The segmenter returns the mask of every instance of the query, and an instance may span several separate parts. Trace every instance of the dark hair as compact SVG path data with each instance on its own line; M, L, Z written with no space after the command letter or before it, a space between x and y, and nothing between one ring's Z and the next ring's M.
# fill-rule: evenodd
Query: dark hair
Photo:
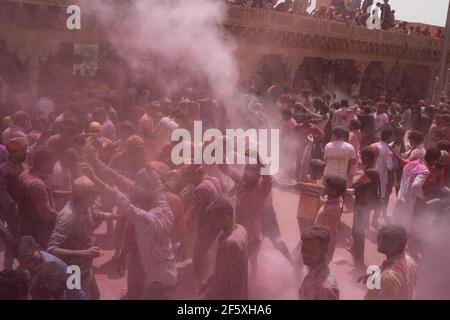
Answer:
M337 126L339 127L334 128L332 132L333 135L338 139L345 139L345 137L349 135L348 130L343 127Z
M361 122L359 120L353 119L352 119L349 124L349 130L351 131L355 131L360 129L361 127Z
M347 187L346 185L347 183L346 179L343 178L338 176L328 176L326 177L325 178L325 184L329 185L333 190L335 190L338 196L342 196L346 193Z
M40 269L40 270L33 280L30 292L33 300L43 300L60 299L63 295L66 289L66 281L67 277L65 271L62 267L55 262L49 262L43 264Z
M55 161L57 159L57 155L55 151L51 148L47 146L42 146L37 148L33 151L31 156L32 160L32 168L39 170L39 169L43 167L46 163Z
M442 140L438 142L437 147L439 150L443 150L448 151L450 150L450 141L446 140Z
M61 159L65 158L66 159L75 164L79 162L80 162L80 156L77 150L73 148L68 148L64 150L61 156Z
M326 166L326 163L323 161L319 159L312 159L310 162L310 168L313 170L324 170Z
M403 253L407 244L407 234L406 230L403 226L394 224L390 224L392 225L385 225L381 227L378 233L378 237L382 237L395 244L397 251L396 253L399 254Z
M441 150L436 148L429 148L431 149L427 149L425 157L425 160L429 163L438 160L441 156Z
M377 152L373 147L367 146L363 148L362 147L361 152L360 150L361 156L367 157L371 162L373 162L375 161L377 156Z
M234 210L232 205L228 200L221 198L219 199L214 201L209 205L207 206L206 211L207 215L227 215L233 217L234 215Z
M30 119L29 114L24 111L18 111L11 116L11 118L13 121L14 125L18 126L23 128Z
M340 101L342 102L340 103L342 108L348 107L349 105L348 100L344 100L346 99Z
M0 272L0 300L15 300L26 299L28 294L29 286L29 279L28 275L25 271L19 270L5 270Z
M403 137L405 133L405 129L401 128L403 127L398 126L396 127L394 127L393 132L394 136L403 135Z
M14 256L17 258L24 255L31 255L34 251L39 249L39 247L37 243L33 237L28 235L25 235L20 238L15 240L12 247Z
M381 132L381 140L385 142L389 140L392 136L393 134L393 130L389 127L384 127Z
M366 114L370 114L372 110L371 111L371 107L367 105L367 107L366 105L363 109L363 113Z
M409 139L417 144L421 144L424 140L424 136L420 131L414 130L408 134L408 139Z
M131 134L132 134L136 133L136 129L132 122L131 122L127 120L123 120L118 123L118 128L122 131L127 132Z
M329 246L331 236L328 228L324 226L319 225L315 225L306 229L304 233L301 236L301 240L304 241L311 240L318 241L323 248L325 248Z

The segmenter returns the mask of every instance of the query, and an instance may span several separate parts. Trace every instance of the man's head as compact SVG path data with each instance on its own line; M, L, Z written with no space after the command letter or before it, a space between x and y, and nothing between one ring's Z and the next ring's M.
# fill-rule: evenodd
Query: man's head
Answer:
M203 179L205 175L204 169L201 165L191 164L190 165L186 165L181 168L181 173L183 180L194 185L195 186L199 185Z
M121 139L125 140L136 133L136 129L134 125L130 121L126 120L119 122L118 127L118 138Z
M393 135L396 142L397 141L402 142L404 138L405 134L405 130L401 127L395 127L393 131Z
M332 132L333 136L333 140L336 141L344 141L345 139L348 135L348 130L342 127L338 126L339 127L334 128Z
M408 139L411 146L412 147L416 147L420 145L424 140L424 136L420 131L414 130L408 134Z
M66 280L67 280L67 276L64 270L55 262L48 262L43 264L36 276L34 277L30 291L31 296L32 300L63 300L65 297L65 291L67 287Z
M23 129L26 133L30 132L32 128L30 119L29 114L23 111L18 111L11 116L13 122L15 126L17 126Z
M29 283L30 281L28 274L22 270L5 270L0 272L0 300L27 300L28 298Z
M325 178L325 194L327 195L329 199L334 199L344 195L346 192L346 181L344 178L337 176L328 176L326 177Z
M386 103L382 102L378 102L377 105L377 112L380 113L385 113L387 110L388 109Z
M364 166L369 167L370 167L376 162L378 153L377 152L373 147L368 146L363 148L362 148L360 152L361 156L361 160Z
M98 190L96 186L90 179L85 176L81 176L73 181L72 188L72 196L73 204L77 206L78 208L83 209L87 209L93 205L98 195Z
M104 107L95 107L92 113L93 120L98 122L102 124L106 121L107 117L107 115L106 111Z
M18 239L13 243L13 252L15 257L25 269L33 273L38 269L42 262L42 260L39 251L39 246L36 242L33 237L26 235Z
M440 160L442 155L441 150L437 148L431 148L426 150L425 160L428 166L432 168L442 169L442 165L443 167L445 165L443 161Z
M330 240L330 232L328 228L321 226L317 225L309 228L302 234L301 239L302 242L301 247L301 251L303 259L305 265L311 268L325 262L325 256L327 252L329 246Z
M28 140L27 136L22 132L18 131L14 133L14 137L12 137L7 141L4 142L9 155L9 159L13 162L19 163L25 161L27 156Z
M211 228L217 230L229 230L233 226L234 222L234 211L233 207L229 201L225 199L219 199L212 202L206 209L206 214L208 218L208 223Z
M393 130L389 127L384 127L381 132L381 141L386 142L384 143L389 143L391 140L393 134Z
M389 257L395 256L403 253L406 247L407 243L407 233L404 227L397 225L391 224L393 225L386 225L381 227L378 233L377 239L378 251L383 254Z
M311 177L315 179L321 179L323 176L326 165L327 164L323 161L319 159L312 159L310 163Z
M156 174L149 172L145 167L137 172L135 179L135 187L133 192L130 198L133 204L143 210L149 210L153 208L154 204L154 192L155 187L154 183L156 178Z
M34 150L31 156L32 160L32 168L37 171L44 174L51 174L53 170L53 167L57 159L57 155L55 151L51 148L46 146L42 146Z
M361 122L355 119L352 119L350 122L349 126L349 130L352 131L356 131L360 130L361 124Z
M88 127L88 133L91 134L99 134L101 130L101 124L98 122L94 121L90 123Z
M74 135L78 133L79 126L78 119L74 116L65 116L63 120L62 127L62 133L63 133L67 135Z
M126 153L129 158L136 158L144 154L144 142L142 138L138 135L132 135L126 140L125 145Z
M69 170L74 170L76 167L78 162L80 162L80 156L77 150L73 148L69 148L65 150L64 151L60 158L61 165L64 169Z

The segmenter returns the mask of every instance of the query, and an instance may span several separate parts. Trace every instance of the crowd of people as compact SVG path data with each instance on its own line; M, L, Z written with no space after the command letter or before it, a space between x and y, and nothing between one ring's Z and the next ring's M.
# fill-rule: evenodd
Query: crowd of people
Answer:
M312 0L226 0L230 3L244 5L253 8L260 8L271 9L276 11L285 12L322 19L332 20L344 23L348 25L357 25L367 27L373 29L379 29L390 30L410 35L429 37L440 39L443 38L443 28L437 28L433 30L428 26L412 25L411 27L407 22L397 21L395 17L396 11L391 8L388 0L383 0L383 2L374 2L374 0L355 0L351 1L337 0L331 1L330 6L323 4L311 10Z
M118 112L113 90L103 86L76 93L59 106L49 97L41 98L25 110L9 106L14 111L3 118L0 175L0 234L5 246L3 271L0 272L0 299L100 299L102 293L97 285L93 265L102 250L95 241L95 229L104 222L116 248L113 260L120 270L127 270L127 299L169 299L173 297L179 278L177 263L191 258L199 292L207 299L248 299L248 281L258 273L258 255L263 237L267 237L300 275L308 267L299 289L299 299L340 299L339 280L334 278L329 268L336 247L341 216L344 211L353 214L352 243L351 251L355 266L364 271L366 233L371 227L378 231L378 251L387 257L381 265L382 287L368 290L365 299L412 299L417 271L423 257L423 229L431 218L425 209L430 204L445 204L449 195L450 103L443 97L436 106L424 99L416 102L378 96L375 100L359 96L353 101L337 99L335 95L312 96L308 90L297 95L276 85L240 96L241 104L233 114L204 88L186 88L171 96L155 96L150 88L129 88L123 112ZM281 171L274 177L260 174L267 164L258 154L256 163L243 166L208 164L175 165L171 157L172 150L180 141L171 141L171 134L177 127L192 131L194 121L202 121L204 128L275 128L280 130ZM282 239L272 194L273 189L290 190L299 194L297 215L299 234L299 245L291 252ZM70 290L66 285L68 266L76 265L81 269L81 287ZM395 200L393 216L388 215L388 203ZM214 249L216 253L214 263L209 256ZM14 100L4 98L3 103L14 104Z

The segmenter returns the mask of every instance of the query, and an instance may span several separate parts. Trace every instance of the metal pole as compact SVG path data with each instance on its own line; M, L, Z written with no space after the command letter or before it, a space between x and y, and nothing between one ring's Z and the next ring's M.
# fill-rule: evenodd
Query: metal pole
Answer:
M448 6L446 26L444 39L443 44L441 50L441 56L439 64L439 70L438 77L436 80L436 84L434 92L434 97L433 101L436 105L440 96L439 96L443 90L445 86L446 80L445 78L446 74L447 57L448 57L450 38L450 0Z

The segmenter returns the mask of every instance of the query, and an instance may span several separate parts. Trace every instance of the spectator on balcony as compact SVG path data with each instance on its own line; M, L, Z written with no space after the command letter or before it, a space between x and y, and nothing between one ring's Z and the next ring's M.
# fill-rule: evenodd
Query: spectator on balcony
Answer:
M324 4L319 7L319 8L314 10L314 11L310 14L316 18L325 19L327 16L328 9L327 5Z
M370 13L368 14L370 14L371 7L373 6L373 0L364 0L363 4L362 5L362 10L364 14Z
M250 5L252 9L253 8L265 8L265 0L253 0L249 1L236 1L239 2L245 2L246 5Z
M414 35L415 35L419 36L422 35L422 31L420 26L416 26L414 30Z
M427 27L422 31L422 35L425 37L431 37L431 32L429 26L425 26Z
M437 28L439 29L436 29L434 36L435 38L439 39L443 38L443 35L444 33L442 28Z
M394 26L393 31L401 33L408 34L408 29L407 22L402 22Z
M389 0L383 0L384 3L380 5L382 30L383 29L386 30L390 28L391 26L392 21L391 20L391 7L389 4Z
M294 0L292 8L293 8L293 13L300 15L305 15L307 14L307 10L311 5L311 0Z
M278 2L274 5L273 9L276 11L287 12L292 8L293 4L293 0L278 0Z
M335 8L335 10L339 12L343 12L345 9L345 4L344 0L331 0L330 5Z

